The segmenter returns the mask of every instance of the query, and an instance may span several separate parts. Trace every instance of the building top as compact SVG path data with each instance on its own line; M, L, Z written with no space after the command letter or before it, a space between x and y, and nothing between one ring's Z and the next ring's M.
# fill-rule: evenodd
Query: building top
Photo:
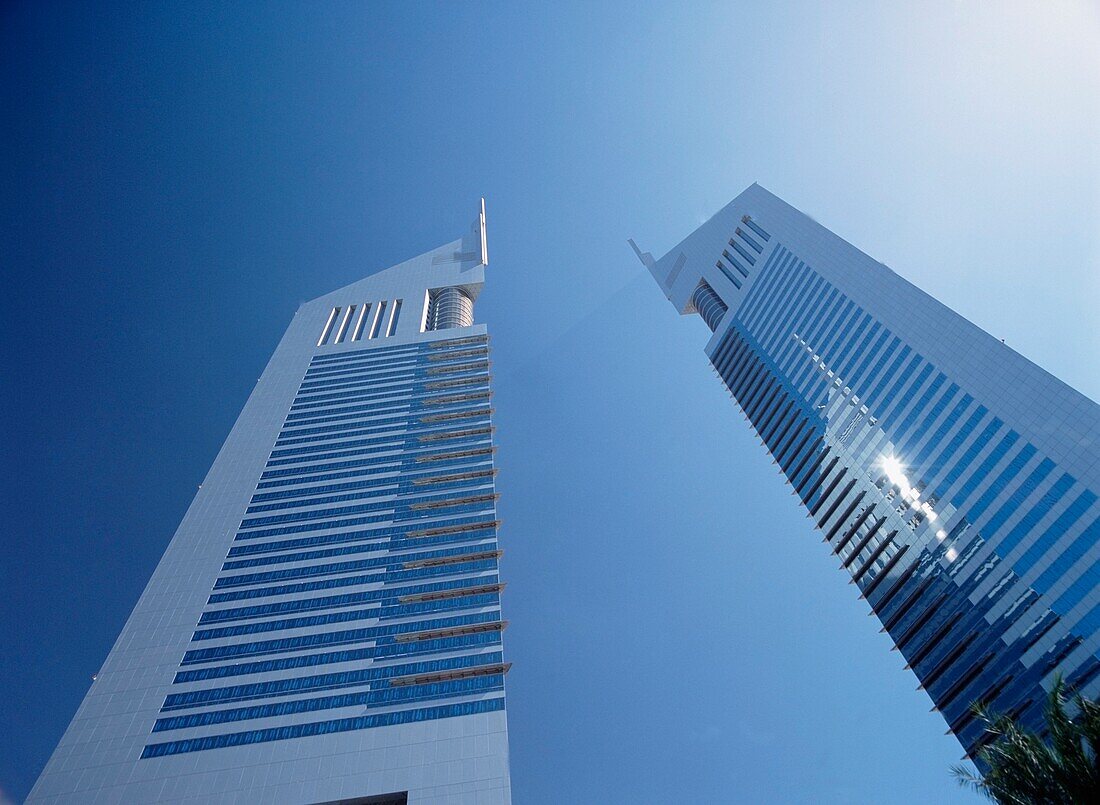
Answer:
M473 324L473 306L484 284L484 270L488 263L485 204L482 198L480 212L465 236L383 270L305 303L298 309L297 317L317 321L317 347L363 346L377 338L414 339L423 332Z
M766 276L772 259L796 259L806 264L937 367L987 403L997 415L1020 426L1043 444L1047 454L1093 486L1100 485L1100 406L893 271L759 185L754 183L658 260L630 244L672 304L682 314L697 312L702 300L720 299L725 310L706 310L715 333L707 350L713 348L726 328L728 320ZM999 366L998 377L1013 376L1012 384L994 383L988 367ZM779 293L785 290L760 284L759 293Z

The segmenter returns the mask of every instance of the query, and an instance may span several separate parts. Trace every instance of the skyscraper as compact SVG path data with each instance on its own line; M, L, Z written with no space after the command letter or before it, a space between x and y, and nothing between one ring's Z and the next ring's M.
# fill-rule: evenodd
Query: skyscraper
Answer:
M699 314L712 332L705 353L835 553L968 753L973 754L987 738L967 708L978 699L1039 729L1045 695L1057 673L1088 696L1100 689L1100 407L758 185L753 185L658 261L631 244L678 312Z
M472 320L487 261L484 204L470 235L300 306L110 654L29 797L34 802L504 803L510 801L501 616L487 331Z

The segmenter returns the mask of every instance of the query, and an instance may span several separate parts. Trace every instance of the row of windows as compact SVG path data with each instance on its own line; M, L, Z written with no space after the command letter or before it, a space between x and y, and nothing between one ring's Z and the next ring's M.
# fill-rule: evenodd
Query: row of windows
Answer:
M346 731L413 723L449 717L466 716L504 710L504 697L495 697L483 700L341 719L188 739L147 745L143 750L141 758L153 758L211 749L247 745L278 740L337 733Z
M406 353L435 353L475 344L487 344L488 336L471 336L458 339L449 339L445 341L430 341L408 344L375 347L329 354L322 353L311 358L310 367L337 365L349 361L360 360L366 357L377 357L381 358Z
M475 424L486 426L490 424L488 413L461 419L457 422L448 420L427 422L419 420L402 423L386 423L379 426L371 422L361 423L345 423L341 425L324 429L324 432L299 436L295 433L293 438L280 438L276 443L276 448L363 436L374 434L387 434L386 438L393 440L400 436L443 431L458 424L469 427ZM327 445L327 449L336 445Z
M267 479L257 484L257 489L265 489L273 487L307 483L338 478L398 471L424 463L417 460L432 456L432 462L423 468L428 469L463 464L467 462L490 460L493 449L491 445L472 451L455 451L448 445L441 451L438 445L427 445L401 454L292 467L265 471L261 477ZM313 473L327 473L331 471L349 469L356 471L330 475ZM450 458L456 452L461 454Z
M292 455L304 455L315 452L343 448L382 444L408 445L415 444L413 437L421 438L427 434L452 432L458 427L468 427L469 423L418 423L413 427L405 429L383 428L386 435L338 442L333 441L359 435L358 429L352 428L345 433L309 436L294 440L295 444L326 442L307 448L302 447L279 449L274 449L270 455L272 459ZM484 422L479 424L488 425L487 417Z
M368 377L383 379L422 369L443 372L451 371L453 367L478 363L487 367L488 351L483 351L480 355L468 357L457 356L447 356L445 360L434 361L426 356L381 365L371 362L360 362L345 364L339 368L320 371L308 370L299 388L299 392L306 389L320 388L333 381L340 382L341 378Z
M327 674L277 679L262 682L196 690L182 693L174 693L167 696L160 711L165 712L199 706L215 705L295 694L309 693L355 686L405 676L414 676L466 669L498 664L504 660L502 652L492 651L483 653L379 667L369 667Z
M325 428L336 429L381 423L398 425L425 424L463 419L483 413L487 415L492 413L486 400L470 400L441 405L425 405L402 402L385 407L381 410L357 411L358 405L346 409L338 409L336 414L297 421L286 421L281 432L281 436L328 432Z
M228 626L196 630L192 636L192 643L244 635L257 634L375 619L381 621L407 617L460 611L477 608L497 606L500 600L498 593L482 593L409 603L378 606L352 610L344 610L322 614L266 621L253 621Z
M468 400L488 398L491 394L488 375L471 377L467 382L467 387L459 390L437 388L434 381L422 383L422 388L411 387L405 390L391 391L382 395L370 395L362 393L341 394L334 400L300 404L292 407L287 416L287 425L294 425L300 420L308 420L321 416L360 410L389 410L404 406L420 406L427 407L444 406Z
M399 553L362 561L373 563L361 565L361 568L399 566L408 562L457 557L484 552L486 548L480 545L470 545L455 548ZM333 555L326 552L310 552L225 562L222 571L252 567L275 563L306 561L317 558L319 553L323 555ZM215 589L249 583L258 574L246 574L221 578L215 583ZM380 545L368 549L373 553L384 549Z
M265 466L269 468L303 464L309 462L328 462L334 459L346 459L354 457L399 452L409 456L418 452L422 454L439 453L444 447L446 452L454 452L461 448L466 448L474 444L487 441L485 437L478 435L456 442L449 442L445 445L435 444L423 444L415 439L410 439L403 445L396 445L361 448L329 450L328 452L268 460ZM311 463L308 467L296 467L293 472L316 471L323 468Z
M411 366L443 365L462 360L487 359L489 355L488 347L484 345L447 351L428 352L424 351L393 356L381 360L364 357L341 362L332 366L323 365L310 367L305 374L305 380L309 380L363 371L383 371Z
M292 412L329 407L340 402L363 402L410 397L419 393L424 396L429 396L429 392L443 388L444 381L426 380L396 384L382 391L370 392L363 390L353 390L314 395L294 402L290 407ZM472 388L488 384L490 376L486 373L476 373L469 375L467 385Z
M407 527L394 526L364 530L320 535L271 542L257 542L234 546L229 550L228 557L258 554L349 542L376 541L384 539L400 539L410 531ZM466 525L472 530L476 524L479 535L495 535L495 531L484 531L495 527L495 522L484 518L464 516L443 518L437 527L467 530ZM350 552L342 549L326 551L316 551L301 558L308 559L339 555ZM370 548L367 550L377 550L381 548ZM422 543L412 542L414 546Z
M491 391L487 389L481 392L459 395L438 392L410 394L402 397L374 402L357 403L353 401L335 403L331 405L318 407L314 410L289 412L283 427L288 428L345 418L351 415L375 414L400 411L428 413L448 410L450 406L459 406L480 399L488 399L491 395Z
M295 404L307 403L336 398L337 394L355 390L356 394L369 389L377 396L399 396L417 385L468 377L487 376L489 368L488 362L459 363L443 373L439 367L414 368L397 372L388 373L389 377L377 377L373 376L359 377L335 378L325 381L319 381L308 388L299 388L294 400Z
M391 500L345 506L339 506L302 512L246 518L241 522L240 529L249 529L273 524L334 517L376 511L414 509L427 504L437 504L453 502L461 502L467 499L452 490L432 494L423 493L418 490L416 494L407 495ZM286 504L268 504L262 508L284 508ZM343 496L332 496L337 499Z
M236 535L243 539L250 539L285 534L383 522L411 522L440 516L440 513L455 514L466 512L492 510L495 502L495 494L481 494L469 497L456 497L452 493L434 497L430 507L425 504L418 506L411 503L417 498L407 498L387 504L365 504L358 506L348 506L276 516L253 518L242 522L241 529L247 529ZM324 518L361 514L365 512L381 512L385 513L333 520ZM279 526L259 531L249 530L272 525Z
M435 468L425 469L414 466L409 471L397 473L391 470L383 473L360 474L361 480L302 487L254 494L249 503L255 503L363 489L373 489L383 487L391 487L415 489L431 489L436 484L450 483L449 479L463 480L459 476L471 479L484 478L492 478L494 473L491 467L480 467L467 470L442 472Z
M346 308L334 307L327 319L316 346L342 343L393 336L396 331L403 300L397 299L348 305Z
M235 540L265 539L271 537L315 532L325 530L334 530L387 522L420 526L426 522L448 516L478 512L490 517L495 511L495 501L492 496L485 496L485 500L478 500L467 503L450 503L437 508L406 510L392 510L387 513L359 516L341 519L304 522L291 525L284 525L237 533Z
M496 561L487 559L473 561L449 563L444 565L403 570L401 562L385 556L378 559L368 559L284 569L219 578L215 585L215 590L271 582L348 573L366 569L375 569L376 573L368 583L394 583L443 575L457 575L483 570L496 569Z
M741 280L736 276L733 273L721 260L716 262L716 266L729 281L738 289L742 288ZM722 254L725 256L725 252Z
M382 488L364 488L339 494L332 494L302 491L298 494L292 495L294 499L268 502L251 505L246 509L246 514L251 514L292 509L375 498L397 497L394 503L401 503L411 495L420 495L428 493L448 493L443 497L453 497L457 494L465 495L493 491L494 479L490 476L470 477L416 484L411 481L401 481L395 484L396 478L384 479L391 482Z
M174 683L185 683L314 667L321 665L386 660L497 646L501 643L499 631L489 631L433 639L395 642L366 647L308 654L300 654L272 659L233 663L179 671L174 678Z
M503 691L503 674L496 674L417 685L407 685L319 697L158 718L153 727L153 733L264 718L277 717L349 707L383 707Z
M280 443L287 437L295 437L328 433L339 433L356 428L374 428L378 430L386 426L394 430L428 423L461 419L466 420L481 415L488 416L492 411L485 406L467 402L447 406L431 409L430 413L421 408L417 410L386 411L381 416L376 413L359 413L337 417L322 418L331 421L335 419L340 420L333 424L323 424L315 423L307 428L300 423L291 423L285 424L279 438Z
M458 589L497 582L495 575L476 578L405 586L400 588L376 590L311 599L303 599L246 607L237 607L204 612L200 619L200 624L258 617L268 615L327 608L394 599L402 596ZM371 576L353 576L339 578L289 584L274 587L245 589L211 595L208 601L211 604L334 589L364 584L377 580Z
M425 342L384 346L376 346L366 349L351 350L332 354L318 353L310 359L309 369L322 369L367 360L383 364L390 361L402 360L412 356L443 354L460 348L469 348L475 346L484 346L488 341L483 335L478 343L460 344L455 340L448 342Z
M1078 522L1085 513L1097 501L1097 497L1092 491L1085 489L1077 497L1050 526L1045 533L1020 559L1016 565L1017 570L1022 574L1031 569L1046 550L1048 545L1052 544ZM1034 586L1040 589L1048 589L1072 567L1095 543L1089 529L1084 529L1054 560L1034 582Z
M298 636L188 650L180 665L188 665L220 661L226 659L302 650L310 648L338 645L354 642L361 642L399 635L492 622L498 620L498 613L492 611L456 616L444 617L394 624L385 624L349 630L316 633ZM355 603L379 599L373 598Z
M384 369L358 368L328 374L328 376L312 379L307 376L299 386L295 398L295 402L308 401L319 393L354 388L372 387L381 389L405 384L410 381L439 377L445 377L489 371L488 359L475 360L459 360L436 363L425 362Z

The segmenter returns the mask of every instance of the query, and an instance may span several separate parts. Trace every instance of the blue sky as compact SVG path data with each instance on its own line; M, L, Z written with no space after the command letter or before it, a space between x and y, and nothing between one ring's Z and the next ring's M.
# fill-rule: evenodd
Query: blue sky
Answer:
M629 236L659 255L756 180L1093 398L1100 398L1100 12L1094 4L885 3L607 4L449 4L10 5L0 11L0 257L2 272L4 526L0 623L0 801L24 797L78 705L298 303L461 235L484 194L489 202L490 278L476 313L492 330L504 532L513 787L517 802L968 802L947 773L962 752L824 547L705 361L706 326L676 316L624 242Z

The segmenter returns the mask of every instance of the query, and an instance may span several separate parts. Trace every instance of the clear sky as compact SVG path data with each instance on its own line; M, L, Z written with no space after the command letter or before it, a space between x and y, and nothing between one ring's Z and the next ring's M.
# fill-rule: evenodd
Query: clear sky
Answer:
M517 803L810 802L976 802L947 773L962 752L815 533L703 357L706 326L675 314L625 243L630 235L659 256L756 180L1096 400L1100 395L1100 14L1095 3L878 3L222 4L6 4L0 15L0 253L3 356L3 558L0 562L0 802L25 796L84 695L298 303L460 236L486 195L492 265L477 313L493 333L504 561L513 789Z

